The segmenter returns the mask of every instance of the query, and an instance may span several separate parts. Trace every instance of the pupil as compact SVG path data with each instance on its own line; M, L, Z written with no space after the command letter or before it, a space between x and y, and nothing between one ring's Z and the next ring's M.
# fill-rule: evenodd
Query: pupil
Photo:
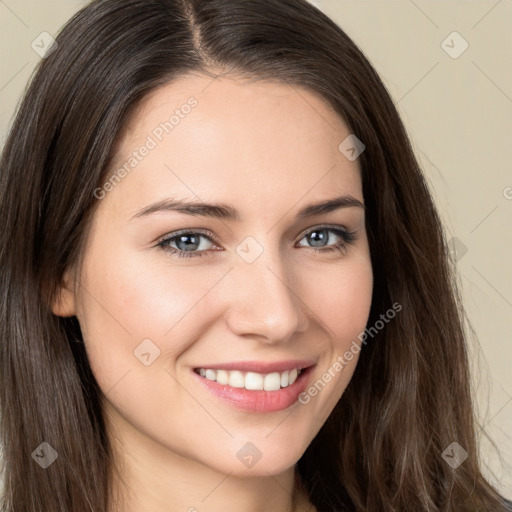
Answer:
M318 230L320 231L315 231L311 233L310 232L309 238L310 236L310 242L314 247L315 245L319 240L320 242L323 240L324 242L326 238L325 234L325 230ZM322 246L322 244L321 243L315 246Z
M181 235L176 243L178 247L181 250L187 250L187 247L192 249L197 249L198 242L197 241L197 236L193 235L192 236L188 235ZM185 242L185 249L183 249L178 245L183 242L184 244ZM191 243L185 241L188 239L196 239L195 241Z

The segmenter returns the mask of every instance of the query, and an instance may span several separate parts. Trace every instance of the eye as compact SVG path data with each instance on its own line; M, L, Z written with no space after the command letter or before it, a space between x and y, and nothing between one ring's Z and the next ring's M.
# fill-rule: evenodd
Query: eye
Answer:
M210 231L203 232L199 231L190 231L182 230L164 238L156 245L163 250L178 257L200 257L211 248L211 245L215 246L213 240L215 238L214 234ZM356 239L356 234L341 227L320 226L311 230L304 235L301 240L307 239L314 251L327 252L336 250L343 253ZM303 245L299 245L299 247L308 247Z
M212 239L214 237L212 232L208 232L208 235L197 231L187 231L183 230L161 240L158 244L163 250L179 257L194 257L203 255L204 251L208 250L208 242L213 243ZM209 241L202 244L201 239ZM170 244L176 244L175 248Z
M328 252L335 250L343 253L348 247L356 241L356 234L340 227L320 226L309 231L302 239L307 239L308 243L312 244L312 247L315 251ZM332 245L328 244L333 238L338 240Z

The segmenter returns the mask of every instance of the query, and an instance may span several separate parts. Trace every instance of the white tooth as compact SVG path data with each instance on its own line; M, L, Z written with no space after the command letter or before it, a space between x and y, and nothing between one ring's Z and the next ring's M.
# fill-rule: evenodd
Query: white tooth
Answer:
M227 371L223 370L217 370L217 379L216 379L218 383L223 385L227 385L229 381L229 375Z
M267 375L264 377L263 388L264 390L268 391L272 391L279 390L280 388L280 384L281 378L279 373L275 372Z
M285 371L281 373L275 372L264 375L253 372L248 372L244 375L241 371L232 371L218 370L199 368L199 374L209 380L216 381L222 385L229 385L233 387L240 388L244 387L249 390L258 390L275 391L293 384L303 371L295 369L289 371Z
M245 388L249 390L263 390L263 376L260 374L252 372L247 372L247 373L245 377Z
M207 369L205 373L205 375L206 379L214 381L216 380L216 372L215 370Z
M229 385L233 387L241 388L245 386L245 379L242 373L238 371L232 371L230 372L229 373Z

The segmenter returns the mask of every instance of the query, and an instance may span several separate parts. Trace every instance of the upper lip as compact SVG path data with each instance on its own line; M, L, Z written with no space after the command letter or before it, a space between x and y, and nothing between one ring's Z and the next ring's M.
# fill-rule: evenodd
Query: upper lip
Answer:
M270 362L256 361L243 361L214 364L208 364L196 367L196 369L207 369L233 371L240 371L253 372L262 374L266 374L274 372L282 372L295 369L303 369L311 366L315 364L315 361L311 360L283 360L279 361Z

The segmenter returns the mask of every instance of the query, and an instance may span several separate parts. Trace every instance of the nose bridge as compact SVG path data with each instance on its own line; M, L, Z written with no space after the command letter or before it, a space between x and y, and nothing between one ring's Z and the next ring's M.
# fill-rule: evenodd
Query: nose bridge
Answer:
M266 338L267 342L274 342L285 341L296 332L305 330L305 318L300 298L300 292L294 289L291 283L292 279L283 262L278 248L264 247L251 236L236 247L238 256L235 260L235 267L231 273L232 284L234 291L229 309L229 320L230 328L237 334L255 335Z

